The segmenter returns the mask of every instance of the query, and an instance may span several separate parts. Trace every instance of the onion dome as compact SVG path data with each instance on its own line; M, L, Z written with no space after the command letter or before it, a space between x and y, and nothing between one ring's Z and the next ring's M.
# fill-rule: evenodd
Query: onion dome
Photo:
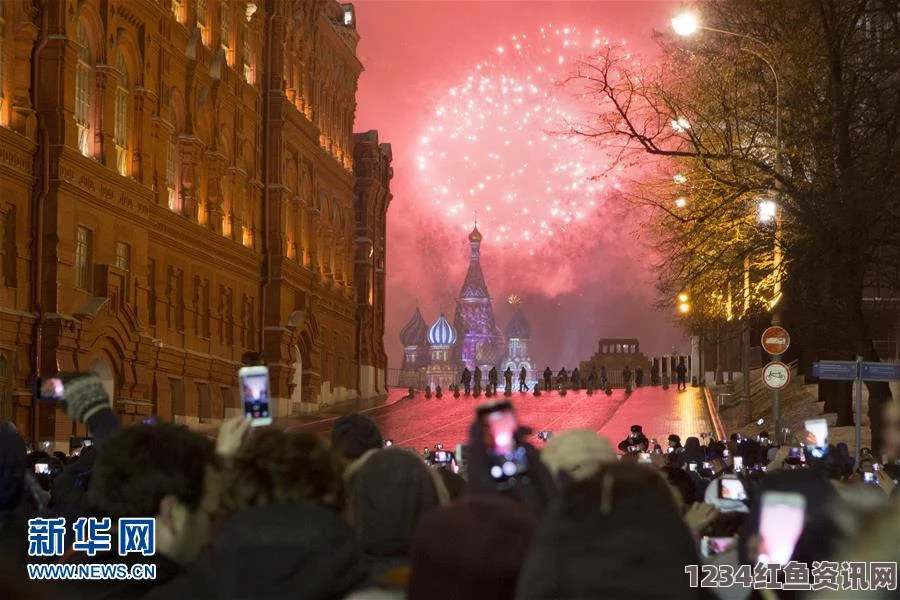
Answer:
M401 343L405 346L415 346L424 345L426 338L428 327L420 312L419 308L417 307L413 316L407 324L403 328L400 333L400 337Z
M506 337L510 339L528 339L530 336L530 326L521 309L517 308L516 312L505 328Z
M479 232L476 225L473 230L468 237L469 241L475 243L480 243L483 238L482 234Z
M451 345L455 343L457 339L457 335L455 330L450 323L446 320L445 316L442 312L437 321L431 327L428 332L428 340L431 345Z

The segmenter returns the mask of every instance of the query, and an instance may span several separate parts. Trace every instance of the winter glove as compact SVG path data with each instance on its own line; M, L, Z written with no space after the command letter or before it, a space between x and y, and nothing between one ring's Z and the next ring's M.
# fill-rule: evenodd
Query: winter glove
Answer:
M91 416L103 409L110 407L110 399L101 381L96 375L89 373L65 373L58 376L64 383L63 399L66 406L66 411L70 418L77 422L86 423Z

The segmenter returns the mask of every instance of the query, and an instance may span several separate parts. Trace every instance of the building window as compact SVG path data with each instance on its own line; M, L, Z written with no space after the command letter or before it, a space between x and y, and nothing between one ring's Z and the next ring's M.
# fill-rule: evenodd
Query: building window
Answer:
M180 212L182 208L180 195L177 189L177 148L174 134L169 134L166 150L166 182L168 198L168 206L171 211Z
M157 321L156 306L157 308L156 262L153 258L148 261L148 270L147 274L148 284L148 317L150 325L156 325Z
M131 245L123 242L117 242L116 247L116 267L125 271L130 271L131 259Z
M93 61L89 39L83 22L79 21L77 31L77 42L81 47L76 65L75 118L78 138L77 142L79 151L85 156L92 156L90 107L93 82Z
M184 322L185 316L184 280L184 271L179 269L176 271L175 280L174 298L175 304L175 329L179 332L184 332L185 328Z
M91 291L92 287L92 262L93 232L86 228L79 226L77 229L75 259L75 281L77 289Z
M11 207L6 213L0 213L0 260L2 260L0 275L2 275L2 283L7 287L13 288L17 287L17 259L16 236L16 211L15 207Z
M117 162L117 172L124 177L130 175L128 145L129 117L129 85L127 65L121 50L117 56L117 68L120 73L115 95L115 129L114 134L115 138Z
M183 381L179 379L170 379L170 392L171 394L173 417L184 417L186 414L186 410L184 388ZM177 418L175 422L179 422Z
M200 423L209 423L212 419L212 406L209 387L207 383L197 383L198 403L198 414Z
M197 5L197 25L201 32L202 41L204 45L209 46L209 32L207 12L207 0L198 0Z
M201 290L201 306L202 310L201 329L200 333L203 338L210 339L211 323L210 288L209 280L205 280L202 285Z
M180 23L185 23L185 6L183 0L171 0L171 10L176 20Z
M231 37L232 33L231 28L231 23L232 13L230 0L221 0L220 5L220 24L221 46L226 52L226 57L230 66L233 65L230 50L232 46Z

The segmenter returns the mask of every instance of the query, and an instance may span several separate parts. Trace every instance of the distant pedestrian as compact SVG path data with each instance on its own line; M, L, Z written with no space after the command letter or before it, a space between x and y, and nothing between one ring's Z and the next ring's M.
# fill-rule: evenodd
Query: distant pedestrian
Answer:
M480 395L481 391L482 377L482 373L480 367L476 366L474 370L473 385L475 393Z
M677 391L686 390L686 378L687 368L685 364L683 357L678 364L676 368L677 382Z
M508 366L504 373L505 383L505 392L512 393L512 377L513 375L511 370L511 366Z
M496 367L492 367L488 374L488 382L489 386L488 391L492 394L496 393L498 382L498 375Z
M609 386L609 381L607 373L607 370L605 366L601 366L600 373L600 381L602 389L606 390Z
M471 384L472 374L466 366L461 375L461 382L464 387L464 391L466 396L470 395L471 389Z
M589 374L587 384L588 382L588 389L595 390L596 382L596 372L595 367L592 366L591 370Z
M643 383L644 372L641 366L638 366L635 371L635 387L641 387Z
M552 372L548 365L543 373L545 391L550 391L552 386Z
M525 366L522 367L519 373L519 392L528 392L528 387L526 382L527 378L527 371Z
M633 374L628 365L626 365L622 372L622 376L625 388L625 393L627 394L631 393L632 389L632 380Z
M565 368L563 366L558 373L557 378L557 386L559 390L563 389L566 385L568 378L568 374Z
M572 388L576 390L581 390L581 376L578 368L576 367L571 374L571 378Z

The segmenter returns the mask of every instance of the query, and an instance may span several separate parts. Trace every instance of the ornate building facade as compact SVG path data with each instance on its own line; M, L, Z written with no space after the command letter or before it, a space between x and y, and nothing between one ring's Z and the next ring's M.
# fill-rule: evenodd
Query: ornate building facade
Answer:
M480 254L483 237L476 226L469 235L470 257L468 269L457 302L453 326L442 315L429 329L418 307L413 316L401 331L400 340L404 348L404 361L400 375L400 385L405 387L442 386L459 382L459 373L464 367L473 372L476 366L480 368L486 381L488 371L495 366L501 372L509 366L516 372L516 378L521 367L525 365L529 382L535 378L535 369L529 353L530 327L520 307L518 307L504 334L496 324L492 302L481 267Z
M47 0L38 11L29 0L0 1L0 417L13 421L33 438L62 440L78 430L57 407L32 402L32 378L60 370L93 371L102 378L125 422L149 415L189 423L213 421L240 411L235 371L246 362L263 362L270 367L274 416L286 416L340 400L384 394L384 223L390 197L391 151L373 131L353 137L357 81L362 68L357 56L354 7L329 0Z

